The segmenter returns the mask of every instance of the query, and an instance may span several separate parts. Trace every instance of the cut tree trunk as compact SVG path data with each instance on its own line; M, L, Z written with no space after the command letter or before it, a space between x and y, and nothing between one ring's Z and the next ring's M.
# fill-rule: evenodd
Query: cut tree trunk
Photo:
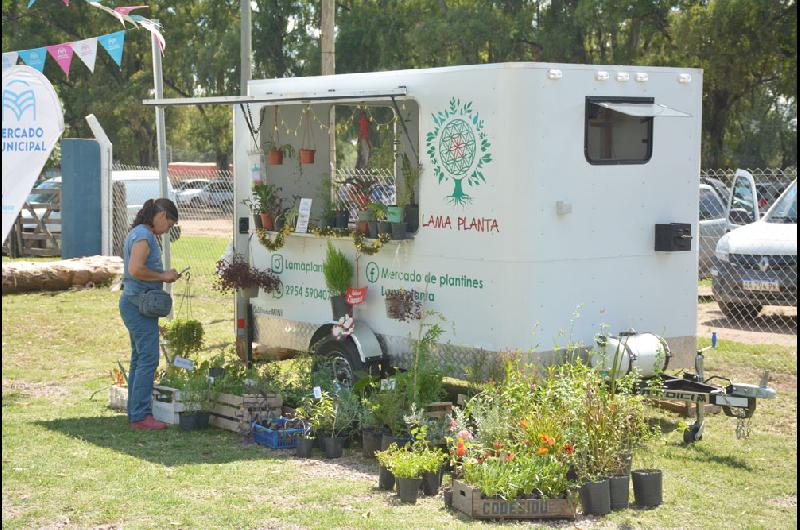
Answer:
M123 259L116 256L91 256L50 262L33 262L23 261L2 263L2 294L44 290L63 290L75 287L88 287L112 281L114 277L123 274Z

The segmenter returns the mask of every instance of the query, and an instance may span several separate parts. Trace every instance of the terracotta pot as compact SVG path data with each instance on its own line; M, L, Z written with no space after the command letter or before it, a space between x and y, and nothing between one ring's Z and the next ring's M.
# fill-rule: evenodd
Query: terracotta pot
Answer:
M274 221L272 215L268 213L260 213L259 216L261 220L262 226L264 230L271 231L274 229Z
M270 165L282 165L283 161L283 152L279 150L275 149L270 149L269 154L269 161Z
M311 149L306 149L302 148L299 150L300 164L313 164L315 160L315 150Z

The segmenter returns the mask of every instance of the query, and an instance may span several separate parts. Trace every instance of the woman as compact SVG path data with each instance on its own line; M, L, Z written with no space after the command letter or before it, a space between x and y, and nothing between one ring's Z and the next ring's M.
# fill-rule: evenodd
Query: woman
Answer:
M164 272L161 257L161 251L156 237L169 231L178 221L178 210L170 199L161 198L147 200L137 215L125 240L123 249L124 257L123 292L119 304L121 317L130 335L132 351L128 379L128 416L132 429L163 429L169 426L154 419L151 406L154 374L159 362L159 337L158 318L142 316L137 306L129 297L151 290L163 288L163 282L175 282L180 276L174 269Z

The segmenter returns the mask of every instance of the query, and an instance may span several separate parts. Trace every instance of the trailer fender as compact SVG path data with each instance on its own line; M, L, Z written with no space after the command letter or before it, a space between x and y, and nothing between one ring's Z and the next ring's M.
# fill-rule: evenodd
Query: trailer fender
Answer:
M358 352L362 362L366 363L371 360L375 360L380 359L383 355L383 351L376 335L369 325L360 321L356 321L353 332L350 335L347 340L351 340ZM317 329L313 335L309 347L312 352L317 344L331 337L331 329L336 322L332 321L324 324Z

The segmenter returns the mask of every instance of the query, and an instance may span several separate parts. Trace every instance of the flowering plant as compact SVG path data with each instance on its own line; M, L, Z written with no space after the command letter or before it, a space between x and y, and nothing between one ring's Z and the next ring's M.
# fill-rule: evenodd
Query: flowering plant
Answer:
M234 254L230 260L222 259L217 262L216 269L216 275L213 286L217 290L224 293L237 289L245 289L255 287L259 287L269 294L279 288L281 283L280 280L271 269L263 271L250 266L243 256L239 254Z

